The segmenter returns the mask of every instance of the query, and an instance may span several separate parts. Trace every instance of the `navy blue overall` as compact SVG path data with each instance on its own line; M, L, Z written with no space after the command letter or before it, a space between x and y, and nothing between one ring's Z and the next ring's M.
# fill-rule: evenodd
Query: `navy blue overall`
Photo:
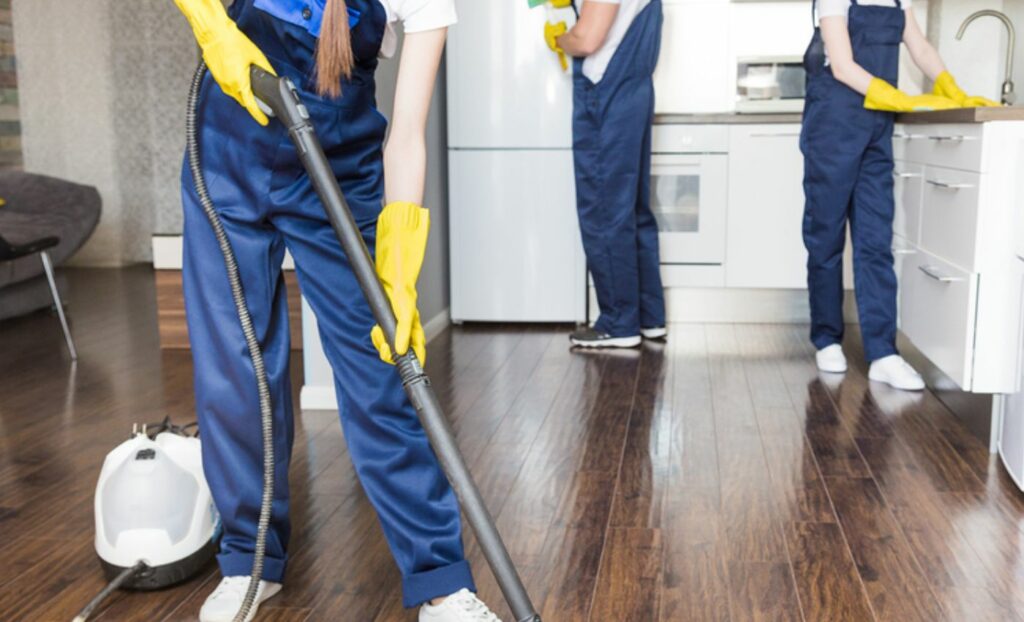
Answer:
M653 0L636 17L613 57L602 79L596 84L583 74L583 58L576 58L574 64L573 144L578 217L588 268L592 276L601 313L595 325L596 330L617 337L638 335L641 328L665 326L664 296L659 269L658 226L650 207L651 137L654 114L653 74L660 50L662 15L661 0Z
M816 28L804 60L807 77L807 91L800 143L804 158L805 209L802 235L808 252L808 281L811 316L811 339L818 350L842 341L844 331L843 312L843 257L848 220L854 251L855 290L865 354L869 362L895 353L897 284L891 247L894 210L893 179L893 113L868 110L863 107L864 96L834 78L827 63L820 28ZM894 7L860 5L854 0L847 18L854 60L868 72L895 85L898 77L899 51L906 19L899 0Z
M285 573L290 526L288 472L293 436L292 388L289 381L289 328L282 263L286 247L294 258L302 291L317 317L322 343L334 372L342 426L356 472L377 514L402 578L404 605L411 606L467 588L473 589L472 575L463 553L459 506L393 367L381 362L369 336L375 320L283 125L274 121L266 128L260 126L208 76L203 86L198 125L201 129L201 160L210 192L238 260L246 298L264 352L274 408L276 475L271 529L267 540L265 578L280 583ZM196 405L203 442L204 471L225 527L219 559L222 575L248 575L251 567L262 490L262 456L257 387L219 251L186 168L182 177L184 212L184 283L188 326L193 351ZM383 200L382 147L387 121L376 109L374 74L386 21L385 10L377 0L348 0L356 66L339 99L331 100L314 94L314 51L325 0L235 0L230 16L267 56L278 73L289 77L299 86L323 146L369 248L373 250L376 222Z

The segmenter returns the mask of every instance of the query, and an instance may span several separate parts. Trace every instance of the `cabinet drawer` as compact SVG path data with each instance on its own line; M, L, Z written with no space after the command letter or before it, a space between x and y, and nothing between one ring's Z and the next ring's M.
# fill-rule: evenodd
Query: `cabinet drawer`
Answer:
M894 172L894 188L895 208L893 229L896 234L915 244L919 243L920 237L921 215L921 205L924 181L924 166L903 161L896 161Z
M894 133L894 152L899 158L922 164L940 166L968 171L981 172L982 150L982 129L980 124L960 125L925 124L919 125L908 124L901 126L901 132Z
M901 329L917 348L964 390L970 390L973 368L973 349L976 315L977 276L959 269L927 252L919 251L905 257L900 266L900 303Z
M652 140L654 154L717 153L727 153L729 140L729 125L667 124L659 124L654 126Z
M925 168L923 180L923 198L921 212L921 224L920 245L923 249L940 257L969 272L974 270L975 258L975 242L977 228L980 174L930 166Z

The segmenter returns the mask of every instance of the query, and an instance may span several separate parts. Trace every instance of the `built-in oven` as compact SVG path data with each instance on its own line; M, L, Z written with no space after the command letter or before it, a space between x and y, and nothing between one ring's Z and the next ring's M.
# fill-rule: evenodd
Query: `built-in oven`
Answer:
M802 58L798 56L757 56L737 58L736 103L736 112L747 113L802 112L805 97L806 77Z
M655 125L651 178L651 207L658 222L661 264L720 265L724 262L728 173L727 160L728 126L680 125Z

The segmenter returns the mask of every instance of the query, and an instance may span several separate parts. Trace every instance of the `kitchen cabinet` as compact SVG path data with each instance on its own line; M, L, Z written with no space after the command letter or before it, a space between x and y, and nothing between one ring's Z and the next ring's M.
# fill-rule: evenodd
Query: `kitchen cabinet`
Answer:
M1024 121L1000 121L983 123L899 123L894 136L896 210L894 228L894 250L900 287L900 328L916 347L964 390L981 393L1014 393L1020 385L1021 292L1024 263L1016 259L1015 226L1021 207L1020 157L1024 154Z
M734 125L730 127L729 150L729 189L725 272L727 286L741 288L786 288L801 289L806 287L806 251L802 240L803 190L803 159L799 147L800 124L765 124L761 125Z
M696 1L693 2L665 4L663 8L664 20L661 52L654 78L656 94L656 112L694 113L732 110L735 104L734 90L735 68L730 48L730 6L728 2L714 1Z

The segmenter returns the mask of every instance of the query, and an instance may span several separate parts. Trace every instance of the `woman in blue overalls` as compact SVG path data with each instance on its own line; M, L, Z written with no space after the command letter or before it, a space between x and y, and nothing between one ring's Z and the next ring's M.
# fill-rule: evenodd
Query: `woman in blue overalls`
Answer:
M393 281L392 303L407 336L395 346L403 354L409 342L422 353L422 329L415 311L415 278L422 261L428 217L421 207L425 164L424 125L447 26L455 21L453 0L347 0L236 0L227 14L218 0L175 0L190 21L211 72L203 84L199 114L201 159L209 189L237 258L247 301L264 353L274 410L276 472L273 511L257 605L280 590L288 559L289 513L288 467L293 437L292 398L288 366L290 348L286 297L281 267L286 248L294 259L302 291L316 315L324 349L334 371L342 424L355 469L376 512L401 575L404 606L421 606L420 621L461 622L497 620L475 596L470 568L464 557L458 504L402 387L383 345L379 354L370 340L373 316L283 125L268 122L256 105L248 79L250 64L290 77L300 89L326 153L369 248L377 247L381 279ZM231 621L241 604L251 570L262 484L262 450L257 387L218 248L186 169L182 178L185 219L184 280L188 324L193 352L197 412L202 433L204 471L224 524L219 563L224 578L199 612L202 622ZM407 32L395 104L395 124L386 150L383 146L387 122L375 107L374 73L391 21L403 20ZM413 270L388 274L381 264L382 244L394 256L412 257Z
M564 23L546 25L545 37L553 52L574 56L573 147L578 217L588 268L593 279L601 314L593 326L575 331L569 339L574 346L597 348L638 346L643 338L662 339L666 337L664 296L661 282L657 223L650 206L651 140L654 111L653 73L659 56L663 16L661 0L584 0L577 23L567 33Z
M843 336L843 255L848 221L853 244L855 287L863 344L871 379L905 390L923 390L923 378L896 352L896 279L891 248L894 209L892 137L895 113L994 104L985 98L968 97L955 83L938 54L921 31L906 0L816 0L819 23L806 54L807 94L800 143L805 159L804 185L806 201L803 229L808 256L808 281L812 324L811 339L817 349L817 367L827 373L844 373L848 366L841 347ZM910 96L896 89L901 41L905 43L916 65L936 84L933 94Z

